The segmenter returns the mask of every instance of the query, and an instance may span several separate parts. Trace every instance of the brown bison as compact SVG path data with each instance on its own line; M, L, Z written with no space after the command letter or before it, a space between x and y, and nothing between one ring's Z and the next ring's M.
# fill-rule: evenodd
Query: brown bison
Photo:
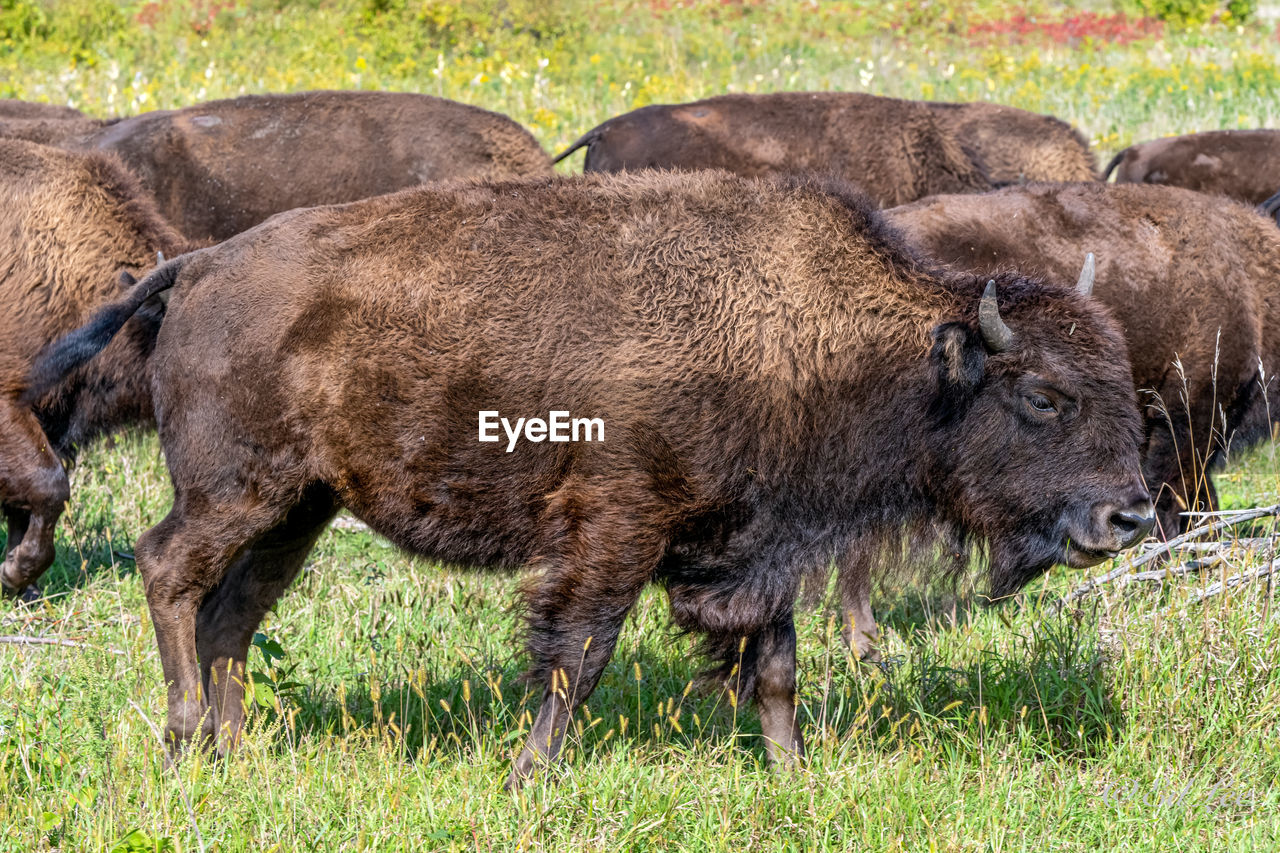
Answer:
M801 578L866 536L907 530L986 547L991 588L1003 594L1057 562L1090 566L1141 539L1153 521L1139 466L1140 426L1123 337L1101 309L1076 293L1007 274L988 279L936 272L915 260L861 198L708 172L647 174L427 187L347 205L290 212L217 246L171 260L98 319L49 352L37 371L45 384L102 345L130 310L173 288L151 363L156 416L175 490L174 509L136 544L168 686L170 738L178 745L197 735L230 749L241 730L244 662L257 622L296 575L325 524L343 506L404 549L455 565L539 570L526 586L531 678L544 685L543 703L509 780L514 785L558 752L572 711L595 688L628 612L647 583L664 585L677 624L705 635L729 687L758 703L769 756L789 762L803 751L795 703L795 603Z
M129 422L151 420L150 389L145 363L159 326L159 312L151 306L139 311L102 355L30 405L20 400L32 362L45 345L83 324L92 312L122 295L117 273L123 268L139 271L153 267L159 251L172 255L189 248L161 218L131 176L112 158L99 154L75 154L22 141L0 140L0 231L6 235L0 246L0 297L5 309L0 318L0 500L8 525L7 549L0 571L0 582L5 589L25 591L54 560L54 529L70 491L63 464L85 440Z
M585 172L611 172L649 168L684 169L723 169L749 177L810 173L835 176L855 183L879 205L902 204L934 193L983 191L993 186L979 156L945 124L951 117L934 111L927 104L856 93L779 93L758 95L730 94L685 104L647 106L608 120L590 131L557 157L556 162L585 146Z
M69 106L15 99L0 99L0 119L41 120L59 120L87 118L83 112Z
M1161 184L1226 196L1250 204L1261 204L1280 188L1280 130L1223 130L1157 139L1129 147L1116 154L1105 170L1103 181L1114 171L1117 183L1142 183Z
M1146 483L1155 492L1161 532L1166 538L1186 527L1179 513L1188 509L1212 510L1218 506L1209 473L1230 447L1239 448L1270 434L1268 411L1280 407L1268 400L1275 387L1263 388L1280 371L1280 234L1270 221L1239 203L1174 188L1096 183L1009 188L981 196L950 196L928 199L886 212L886 218L914 244L938 260L977 274L1012 268L1065 282L1086 252L1096 253L1098 267L1094 295L1108 307L1126 334L1136 387L1144 393L1146 434L1143 456Z
M1096 163L1088 142L1072 125L1053 116L1039 114L1003 105L985 102L954 103L930 102L926 105L951 129L962 144L978 153L991 181L999 185L1041 181L1092 181L1097 179Z
M296 208L351 201L432 181L465 176L500 178L551 175L551 161L530 133L506 116L440 98L412 93L315 91L293 94L257 95L207 103L174 111L155 111L119 121L88 138L82 146L116 153L154 195L161 211L184 235L203 242L219 241L252 227L272 214Z
M42 144L73 148L80 147L84 139L115 122L117 120L103 120L86 117L54 118L7 118L0 115L0 138L19 139Z

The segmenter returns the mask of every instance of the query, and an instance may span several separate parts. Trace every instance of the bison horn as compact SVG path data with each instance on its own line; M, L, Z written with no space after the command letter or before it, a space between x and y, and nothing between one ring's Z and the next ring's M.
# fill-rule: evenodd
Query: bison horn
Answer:
M1086 256L1085 262L1077 283L1076 288L1079 293L1087 297L1091 295L1093 287L1096 269L1095 257L1093 253L1089 252Z
M157 251L157 265L163 265L165 261L164 253L161 251Z
M991 279L987 284L981 299L978 312L980 332L988 348L993 352L1001 352L1012 348L1014 338L1013 333L1000 316L997 302L995 281Z

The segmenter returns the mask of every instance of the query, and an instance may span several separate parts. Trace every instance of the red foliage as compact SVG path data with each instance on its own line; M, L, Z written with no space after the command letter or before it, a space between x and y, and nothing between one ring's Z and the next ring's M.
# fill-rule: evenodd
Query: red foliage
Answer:
M751 7L762 7L767 4L767 0L648 0L648 5L651 11L657 13L669 11L673 9L691 9L701 7L709 7L713 10L717 7L740 12Z
M207 35L219 13L236 7L236 0L196 0L188 24L197 35ZM135 16L135 21L139 26L153 27L158 19L163 15L172 0L152 0L144 5Z
M1004 20L982 22L970 26L967 33L971 36L984 37L993 42L996 37L1011 37L1018 40L1042 39L1057 43L1068 43L1088 39L1095 41L1122 44L1161 35L1163 31L1163 22L1155 18L1130 18L1124 14L1102 15L1091 12L1085 12L1060 20L1046 20L1028 17L1020 13Z

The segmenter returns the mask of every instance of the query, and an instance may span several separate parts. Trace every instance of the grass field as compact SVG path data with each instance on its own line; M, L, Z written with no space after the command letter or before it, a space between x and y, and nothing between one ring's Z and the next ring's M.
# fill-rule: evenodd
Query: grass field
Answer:
M701 667L691 640L672 631L660 593L643 597L560 765L516 796L500 788L535 701L521 684L514 578L454 573L406 557L361 530L327 532L299 581L266 621L252 658L255 706L241 751L222 763L192 755L172 771L163 764L164 688L141 583L128 555L137 536L166 512L171 495L155 436L139 432L89 448L79 464L44 600L28 607L0 601L0 635L64 639L73 645L0 645L0 850L209 850L378 849L1051 851L1056 850L1280 850L1280 617L1269 587L1252 586L1192 604L1189 597L1218 577L1274 558L1272 553L1239 553L1204 578L1109 587L1059 615L1046 605L1089 575L1059 568L1007 606L989 609L963 591L886 587L875 603L887 636L884 666L849 661L825 601L800 621L801 716L812 753L799 772L767 770L754 713L690 683ZM553 150L607 117L638 105L734 91L829 88L942 99L989 99L1059 115L1085 129L1103 157L1131 141L1171 132L1272 124L1280 108L1280 46L1273 22L1226 20L1186 27L1136 16L1138 7L988 1L891 3L622 0L600 3L366 0L130 3L0 0L0 96L66 101L93 113L129 113L247 92L329 87L402 89L440 94L510 113ZM1280 502L1280 463L1269 445L1233 460L1219 482L1227 507Z

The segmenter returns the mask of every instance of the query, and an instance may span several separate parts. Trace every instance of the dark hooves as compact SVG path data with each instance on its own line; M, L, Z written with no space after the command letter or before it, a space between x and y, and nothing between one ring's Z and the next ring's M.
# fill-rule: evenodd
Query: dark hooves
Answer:
M35 583L25 585L22 589L12 589L7 586L3 586L3 593L5 598L12 598L19 602L26 604L31 604L40 600L42 596L41 590Z

